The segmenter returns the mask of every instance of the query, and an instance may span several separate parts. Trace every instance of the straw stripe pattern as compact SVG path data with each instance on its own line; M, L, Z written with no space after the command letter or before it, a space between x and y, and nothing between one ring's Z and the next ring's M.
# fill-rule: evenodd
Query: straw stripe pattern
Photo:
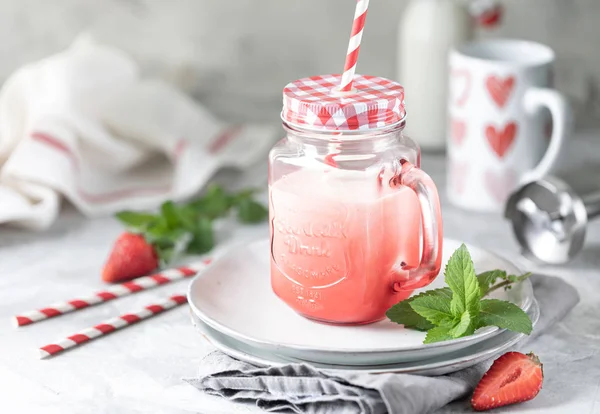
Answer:
M210 261L206 261L196 262L186 266L170 269L148 276L143 277L124 283L112 286L105 290L94 293L90 295L63 302L56 303L47 307L38 310L30 311L14 317L16 326L23 326L65 314L77 310L109 301L141 291L193 276L199 271L205 268Z
M359 52L365 24L367 12L369 4L369 0L358 0L357 2L353 25L346 58L344 70L340 86L340 90L343 92L347 92L352 90L354 74L355 75Z
M137 312L133 313L128 313L105 321L93 327L85 329L54 343L43 346L39 350L40 358L43 359L68 349L72 348L96 338L110 333L128 326L180 305L186 303L187 299L185 295L174 295L167 299L155 304L149 305Z

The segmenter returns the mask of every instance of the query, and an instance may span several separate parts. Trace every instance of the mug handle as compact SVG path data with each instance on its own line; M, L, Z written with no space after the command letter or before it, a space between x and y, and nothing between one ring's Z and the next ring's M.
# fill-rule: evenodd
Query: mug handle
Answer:
M419 266L415 268L405 266L403 270L408 270L408 277L401 279L394 280L393 288L395 291L412 290L426 286L433 281L440 271L442 258L443 229L440 202L437 189L432 179L424 171L405 160L400 160L400 173L394 176L390 181L391 187L405 186L411 188L416 194L419 200L422 226L422 251Z
M556 164L561 153L562 147L571 128L572 116L569 105L565 97L560 93L553 89L545 88L531 88L526 91L524 99L524 107L527 112L532 115L542 107L548 108L551 114L553 122L553 129L552 134L548 148L542 159L534 169L524 175L521 181L524 183L537 180L549 174Z

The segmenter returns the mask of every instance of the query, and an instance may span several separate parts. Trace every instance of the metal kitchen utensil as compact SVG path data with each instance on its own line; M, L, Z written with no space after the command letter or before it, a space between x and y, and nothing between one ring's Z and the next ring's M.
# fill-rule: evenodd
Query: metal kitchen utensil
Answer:
M525 255L542 262L552 264L562 264L572 259L583 248L588 221L600 215L600 174L595 174L588 169L581 169L556 176L549 176L525 184L510 196L505 209L505 217L511 221L514 233L522 247Z

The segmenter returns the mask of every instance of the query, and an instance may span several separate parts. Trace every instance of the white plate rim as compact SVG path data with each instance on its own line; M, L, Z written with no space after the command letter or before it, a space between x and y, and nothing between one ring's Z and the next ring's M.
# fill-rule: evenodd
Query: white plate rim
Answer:
M486 327L469 336L446 341L399 348L355 349L335 348L324 347L320 348L299 344L287 343L274 343L254 338L238 332L216 321L195 306L192 294L193 287L204 274L212 269L214 265L227 258L236 249L247 245L250 243L236 243L229 248L208 266L197 274L189 284L186 295L191 309L205 324L218 331L237 340L253 345L260 345L272 349L285 348L303 352L334 353L370 354L375 352L383 354L387 353L410 352L422 350L449 347L467 342L476 343L506 331L497 327ZM510 264L522 274L522 268L513 261L493 251L464 242L469 251L478 250ZM530 279L526 279L522 284L525 290L524 299L521 309L527 312L531 306L533 294L533 290ZM459 245L464 243L451 238L444 238L444 243L448 241ZM265 238L253 240L250 244L264 242Z
M425 375L443 375L465 369L485 360L489 359L512 347L524 339L527 334L505 331L508 339L494 347L483 350L475 354L469 354L452 359L439 361L427 364L427 360L422 360L392 364L381 364L386 368L373 368L362 366L350 366L346 369L323 367L330 364L315 363L285 356L276 355L281 358L288 361L270 361L241 350L233 349L214 338L209 333L201 332L212 345L220 351L239 360L264 367L273 366L282 366L288 364L301 363L313 366L319 370L337 373L347 373L353 370L363 373L374 374L397 373ZM541 311L536 300L534 299L528 313L532 319L532 326L535 327L539 320ZM443 370L459 364L469 364L456 370L440 372L434 370ZM214 329L213 329L217 334L226 335ZM401 367L408 364L412 366L406 367ZM242 356L247 355L251 358L246 358ZM493 339L489 337L486 341ZM197 330L201 329L195 326Z

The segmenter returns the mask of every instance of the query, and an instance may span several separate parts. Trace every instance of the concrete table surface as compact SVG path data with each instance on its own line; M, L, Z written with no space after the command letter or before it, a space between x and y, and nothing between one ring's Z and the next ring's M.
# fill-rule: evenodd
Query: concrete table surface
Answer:
M188 309L183 306L48 360L38 360L37 348L106 319L139 308L172 293L186 291L187 281L182 281L19 329L12 327L10 317L18 313L97 290L102 288L99 272L111 244L122 228L113 218L88 220L68 206L56 224L49 232L36 234L0 227L0 405L5 413L83 414L92 413L128 414L133 413L234 413L257 412L257 408L234 404L204 395L180 379L195 375L199 362L212 348L191 326ZM546 267L524 262L508 225L499 215L470 213L451 207L445 199L445 163L442 155L425 155L423 166L437 182L442 194L446 235L494 250L522 264L529 270L560 276L577 287L582 301L565 319L531 345L544 364L545 374L544 388L536 400L496 411L519 413L600 413L600 222L591 224L584 251L575 261L563 267ZM595 159L600 152L600 144L593 130L578 134L565 157L578 162ZM268 234L266 225L245 227L227 227L221 230L219 249L232 241L248 240ZM458 402L440 411L444 413L471 412L466 403Z

